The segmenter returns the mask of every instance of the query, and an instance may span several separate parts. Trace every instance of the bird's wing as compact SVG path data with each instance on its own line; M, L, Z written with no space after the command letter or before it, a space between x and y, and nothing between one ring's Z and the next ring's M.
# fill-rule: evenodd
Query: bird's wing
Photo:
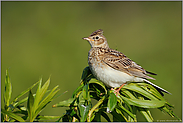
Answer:
M144 70L140 65L138 65L130 59L127 57L122 53L112 49L106 49L104 56L102 60L105 64L112 68L128 74L131 75L138 77L149 79L155 79L146 75L146 74L150 74L150 72L146 72L145 68Z

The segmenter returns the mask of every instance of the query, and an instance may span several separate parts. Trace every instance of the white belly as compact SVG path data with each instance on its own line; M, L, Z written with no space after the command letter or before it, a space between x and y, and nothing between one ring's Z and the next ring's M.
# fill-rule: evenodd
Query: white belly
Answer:
M125 73L114 69L110 67L103 66L100 64L101 65L92 64L94 65L90 66L90 68L94 76L99 80L103 82L106 86L111 87L119 87L123 84L127 82L142 82L143 80L142 78L131 76Z

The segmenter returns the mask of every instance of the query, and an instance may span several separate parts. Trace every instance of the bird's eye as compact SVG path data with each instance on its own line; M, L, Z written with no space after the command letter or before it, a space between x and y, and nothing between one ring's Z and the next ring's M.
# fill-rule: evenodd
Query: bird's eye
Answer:
M98 35L97 37L96 35L96 39L99 39Z
M92 38L95 39L95 37Z

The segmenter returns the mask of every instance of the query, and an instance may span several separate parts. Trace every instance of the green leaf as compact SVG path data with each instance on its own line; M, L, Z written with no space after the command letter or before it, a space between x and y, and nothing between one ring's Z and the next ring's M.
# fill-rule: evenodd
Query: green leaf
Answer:
M42 115L38 116L38 120L41 121L45 122L46 121L56 120L60 118L60 116L40 116Z
M144 108L138 108L139 111L144 117L148 122L153 122L153 119L151 115L149 110Z
M122 93L124 95L126 95L124 96L132 99L136 99L136 98L132 93L130 90L123 90ZM121 96L121 95L120 94L120 96Z
M70 98L67 100L65 100L58 103L52 106L52 107L56 108L54 107L68 107L72 104L75 99L76 98ZM74 102L74 106L77 106L76 102L75 104Z
M39 103L41 101L49 86L50 82L50 78L49 78L42 87L40 91L41 94L40 95Z
M90 105L84 106L86 105L80 104L79 103L79 108L81 117L80 122L85 122L90 108Z
M27 103L28 115L30 119L31 123L32 121L32 116L33 114L32 109L34 102L34 98L32 93L30 89L29 91L28 102Z
M91 121L94 122L101 122L101 112L100 111L92 114L94 115L91 117Z
M47 90L49 86L50 82L50 77L41 88L42 78L38 86L37 93L36 91L36 96L34 101L33 110L33 119L35 119L35 117L36 117L38 113L36 112L38 109L39 107L40 109L39 104ZM40 113L40 110L39 111Z
M52 101L54 96L58 93L59 90L55 90L59 87L57 86L54 88L53 88L49 95L46 97L45 98L43 101L42 100L38 107L36 111L35 112L34 116L32 117L36 118L36 117L48 103Z
M89 93L88 88L89 90L89 84L86 84L83 88L82 93L83 91L82 95L83 93L83 97L85 100L89 100L90 96L89 98Z
M1 112L16 120L20 122L24 122L26 121L19 116L9 111L7 111L3 109L1 109Z
M109 97L107 105L107 111L108 113L113 111L113 110L115 107L117 103L117 98L113 91L110 91Z
M73 107L71 108L65 111L67 112L61 117L63 122L78 122L79 120L77 119L80 119L76 113L77 110L76 107ZM61 120L59 119L55 122L59 122ZM76 110L76 111L75 112L75 110ZM75 117L75 118L74 119L74 117Z
M128 122L127 118L123 115L122 117L122 114L117 113L117 111L115 111L119 109L116 109L114 110L110 113L113 115L113 122L126 122L124 121Z
M13 104L14 105L14 109L15 108L21 104L27 101L28 99L28 97L25 98ZM35 95L37 94L33 94L34 99L35 97ZM46 93L50 92L50 90L46 90L48 91Z
M79 91L81 91L84 85L85 84L81 84L73 93L72 98L76 98L75 97Z
M153 95L157 98L161 100L165 100L161 94L151 85L147 83L143 82L141 83L136 83L142 87L140 88L142 88L148 92Z
M89 112L88 114L89 118L88 116L88 122L91 122L91 117L94 115L92 115L95 110L97 110L97 109L104 101L107 96L108 95L103 96L97 103L98 104L95 104Z
M42 82L42 78L41 78L38 83L38 85L35 98L34 101L34 105L33 105L32 109L33 115L35 111L38 107L38 105L40 101L41 88Z
M92 83L97 84L102 87L101 89L105 91L105 94L107 94L107 91L105 85L100 81L94 78L92 78L89 82L90 85ZM100 89L100 91L101 91L101 90Z
M16 96L12 102L13 102L13 103L17 101L18 99L19 98L28 92L30 91L28 90L30 90L36 85L41 81L39 81L37 82L29 88L22 92L21 91L21 95L20 93L17 97ZM14 106L15 106L15 105L14 104Z
M123 96L121 96L123 100L131 105L132 105L144 108L158 108L164 106L166 102L164 101L152 100L148 100L134 99L127 98Z
M174 118L175 117L180 121L182 121L179 117L174 114L172 110L167 107L169 106L163 106L165 107L160 107L159 109L165 112L167 112L170 116Z
M111 122L110 118L108 116L105 112L101 112L101 115L108 121L106 122Z
M105 111L107 107L107 111L111 113L113 117L113 121L117 121L122 122L124 121L129 122L137 122L137 118L136 117L137 111L138 111L145 117L147 121L153 121L153 119L149 110L149 108L157 108L166 112L170 115L170 116L175 117L175 115L172 110L168 109L172 107L161 95L154 87L147 83L143 82L131 82L123 87L120 92L121 95L120 95L116 97L114 93L107 93L109 92L107 87L100 81L95 78L92 74L88 66L83 71L83 73L81 79L81 83L79 87L75 90L72 96L69 100L63 101L59 103L54 105L53 107L58 107L69 106L70 108L74 113L74 115L72 115L67 111L65 115L61 117L63 122L64 121L70 122L74 121L78 122L79 121L84 122L101 121L101 114L107 121L111 121L111 120ZM93 99L97 100L97 103L92 107L87 104L91 102L90 101L89 99Z
M84 81L87 77L87 76L91 74L91 72L89 68L89 66L85 67L87 68L84 68L81 79L81 81Z
M115 107L121 111L124 111L125 112L131 117L135 120L136 120L136 116L128 110L121 105L118 105Z
M27 101L28 99L28 97L25 98L13 104L14 105L14 109L15 108L21 104ZM36 95L37 94L33 94L34 99ZM50 89L49 91L48 89L46 93L50 92Z
M153 119L150 112L148 108L143 108L137 107L139 111L144 117L148 122L153 122ZM144 97L142 95L138 94L135 95L139 98L138 99L144 100Z
M133 91L134 91L141 94L146 97L153 100L158 100L158 99L146 91L136 84L132 83L129 84L124 86L122 89L127 89Z
M77 104L84 104L86 102L83 98L83 95L81 90L78 94L78 98L76 98Z
M13 111L13 113L18 114L24 115L24 118L22 117L24 119L27 119L28 115L28 113L27 108L22 105L20 106L18 106L16 110ZM17 109L18 109L18 110L17 111ZM25 118L25 117L26 117L27 118Z
M5 91L4 95L5 103L8 107L9 106L12 92L12 88L9 76L8 69L6 71L5 86Z

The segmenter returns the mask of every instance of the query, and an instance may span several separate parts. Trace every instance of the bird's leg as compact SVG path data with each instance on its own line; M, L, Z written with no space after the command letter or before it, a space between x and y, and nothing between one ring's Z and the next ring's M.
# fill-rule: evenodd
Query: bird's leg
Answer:
M127 83L123 83L119 88L115 90L116 89L111 89L114 90L114 94L115 92L117 97L118 93L120 96L119 90L120 92L121 88Z

